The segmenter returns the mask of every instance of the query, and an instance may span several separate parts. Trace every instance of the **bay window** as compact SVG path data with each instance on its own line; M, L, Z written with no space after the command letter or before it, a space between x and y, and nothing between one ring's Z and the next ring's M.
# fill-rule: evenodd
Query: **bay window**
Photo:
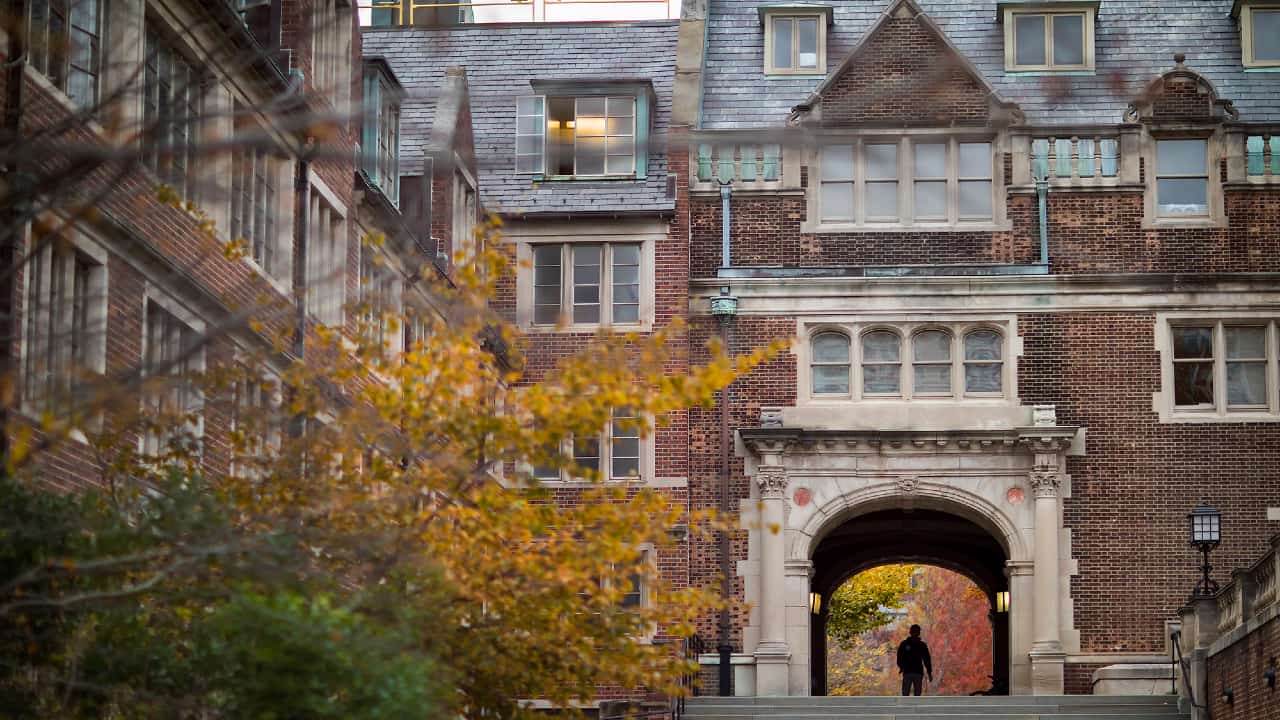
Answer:
M516 110L515 163L517 173L540 175L550 178L643 178L646 174L647 121L652 103L648 93L633 90L634 94L566 95L537 95L518 98Z

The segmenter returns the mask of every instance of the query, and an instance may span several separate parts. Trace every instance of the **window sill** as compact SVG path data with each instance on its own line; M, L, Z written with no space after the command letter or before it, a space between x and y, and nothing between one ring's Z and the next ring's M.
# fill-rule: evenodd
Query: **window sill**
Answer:
M1152 220L1144 220L1143 227L1149 229L1225 229L1228 225L1226 218L1220 220L1212 217L1195 216L1193 217L1158 217Z
M76 105L66 92L58 88L43 74L24 62L24 76L33 83L37 85L68 112L73 114L84 113L85 109ZM90 114L85 119L85 126L100 139L109 143L119 142L110 137L95 115Z
M615 324L590 323L558 325L526 324L521 329L529 334L596 334L602 331L617 333L648 332L652 329L652 320L648 319L637 323Z
M1188 410L1174 409L1161 413L1161 423L1201 424L1206 423L1273 423L1280 422L1280 413L1271 412L1267 410L1247 411L1228 411L1224 413L1220 413L1214 410Z
M932 224L924 223L911 225L888 223L882 224L828 223L806 221L802 223L801 232L819 234L852 233L912 233L991 232L1008 231L1012 229L1012 223L981 222L946 224Z
M1006 74L1016 76L1025 77L1048 76L1096 76L1096 70L1093 68L1081 67L1075 67L1059 69L1049 68L1029 68L1011 67L1006 69Z
M632 174L618 175L533 175L534 184L543 182L550 183L595 182L638 182L638 178L633 172Z
M292 291L284 285L284 281L270 274L250 256L245 256L240 259L247 264L263 279L274 289L283 296L292 300Z

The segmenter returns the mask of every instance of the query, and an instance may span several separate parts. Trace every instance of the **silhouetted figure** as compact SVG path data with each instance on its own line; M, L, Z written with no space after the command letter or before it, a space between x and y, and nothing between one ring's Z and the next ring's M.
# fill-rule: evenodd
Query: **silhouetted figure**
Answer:
M932 668L931 659L927 644L920 639L921 629L919 625L912 625L909 630L910 636L899 645L897 652L897 665L902 675L902 696L909 696L914 688L914 695L918 696L922 695L922 682L926 671L932 683Z

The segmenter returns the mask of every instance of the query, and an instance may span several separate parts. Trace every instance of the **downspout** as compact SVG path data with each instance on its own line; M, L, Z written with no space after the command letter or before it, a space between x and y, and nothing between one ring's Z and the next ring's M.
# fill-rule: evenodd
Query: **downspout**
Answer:
M1038 209L1039 231L1040 251L1039 264L1043 265L1047 273L1049 262L1048 227L1047 210L1048 181L1047 173L1036 178L1036 189L1038 201Z
M305 343L307 323L307 271L309 220L309 174L312 143L308 140L307 145L299 155L295 179L295 206L298 210L295 226L294 253L295 323L292 346L293 354L298 361L305 357ZM303 436L306 430L306 417L304 413L300 413L292 419L290 431L293 437L299 438Z
M727 528L720 531L719 544L722 607L719 614L719 636L717 648L719 656L718 675L718 691L720 696L730 696L732 688L732 650L730 619L730 605L732 593L729 532ZM731 515L730 482L731 440L729 420L730 385L721 390L720 408L720 511L723 520ZM711 312L719 321L721 343L726 352L730 352L730 325L737 312L737 298L729 294L729 285L721 286L720 295L711 298ZM722 271L731 266L731 214L730 205L732 181L720 183L722 212Z

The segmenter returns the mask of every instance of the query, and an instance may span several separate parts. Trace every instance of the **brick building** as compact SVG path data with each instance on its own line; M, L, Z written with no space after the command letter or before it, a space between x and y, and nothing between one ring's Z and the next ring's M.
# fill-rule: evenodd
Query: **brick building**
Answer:
M608 434L582 452L605 453L696 508L723 507L741 518L742 530L720 542L687 545L661 565L676 582L709 583L727 568L737 609L700 626L702 638L727 648L732 673L716 673L722 655L702 657L711 689L727 677L737 695L821 694L825 683L822 601L851 574L880 563L907 560L940 564L971 576L991 598L997 680L1016 694L1090 693L1096 680L1168 677L1171 632L1198 573L1185 515L1201 502L1222 510L1225 535L1214 565L1245 566L1266 550L1280 500L1276 422L1280 417L1280 329L1276 306L1280 164L1277 11L1269 2L1213 1L879 0L836 2L685 1L680 22L384 28L365 31L366 51L384 56L413 95L439 86L443 66L464 65L472 90L480 204L509 218L514 252L528 263L498 305L526 331L534 374L600 327L645 328L688 314L693 359L710 336L723 332L737 351L792 337L792 350L733 385L727 407L690 412L642 444L635 463ZM566 503L574 501L573 479L548 476Z

